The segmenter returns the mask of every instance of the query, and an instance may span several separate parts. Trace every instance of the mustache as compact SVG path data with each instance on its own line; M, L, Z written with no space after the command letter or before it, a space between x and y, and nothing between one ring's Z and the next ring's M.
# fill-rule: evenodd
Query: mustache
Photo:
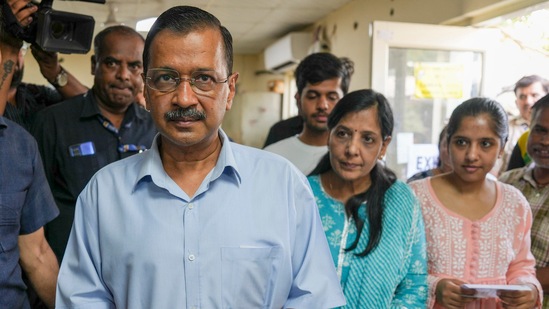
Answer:
M180 107L175 110L169 111L164 114L164 116L165 120L169 121L173 121L182 119L191 120L202 120L206 119L206 115L205 112L197 110L196 108L182 108Z

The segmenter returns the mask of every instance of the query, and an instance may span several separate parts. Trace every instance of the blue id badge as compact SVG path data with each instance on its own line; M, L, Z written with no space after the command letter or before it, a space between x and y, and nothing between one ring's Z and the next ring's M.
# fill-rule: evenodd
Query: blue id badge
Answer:
M94 155L95 153L95 147L93 142L89 141L89 142L82 143L69 146L69 152L71 157L85 156Z

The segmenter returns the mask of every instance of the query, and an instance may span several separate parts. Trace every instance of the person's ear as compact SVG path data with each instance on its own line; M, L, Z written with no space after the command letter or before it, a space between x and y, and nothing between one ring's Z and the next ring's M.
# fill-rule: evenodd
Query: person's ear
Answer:
M92 55L91 58L91 74L94 75L95 75L95 70L97 62L95 55Z
M227 111L231 109L233 102L234 97L236 93L236 84L239 76L239 72L235 72L230 76L229 77L228 83L229 89L229 91L226 104L226 109Z
M294 97L296 101L296 105L298 109L298 114L300 115L302 114L301 97L300 93L299 92L296 92L295 96L294 94Z
M146 85L146 77L145 73L141 73L141 75L143 82L143 91L142 89L143 96L145 100L145 109L150 112L151 109L149 95L148 91L149 89Z
M387 136L382 143L382 146L379 154L378 159L382 160L384 157L388 148L388 146L390 143L392 139L392 136Z

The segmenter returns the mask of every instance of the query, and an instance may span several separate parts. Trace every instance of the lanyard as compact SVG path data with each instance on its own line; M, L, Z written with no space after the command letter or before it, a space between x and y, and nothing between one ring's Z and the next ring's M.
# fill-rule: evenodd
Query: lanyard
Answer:
M118 145L117 149L119 153L134 152L142 152L148 149L144 145L126 144L122 143L120 133L119 135L119 130L107 119L101 115L97 115L98 119L102 126L112 133L117 137Z

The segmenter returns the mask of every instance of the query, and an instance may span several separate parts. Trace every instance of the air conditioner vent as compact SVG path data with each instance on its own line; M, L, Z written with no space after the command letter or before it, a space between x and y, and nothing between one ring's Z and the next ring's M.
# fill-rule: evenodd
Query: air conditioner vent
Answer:
M279 72L284 72L293 69L303 58L307 56L309 48L312 43L312 37L311 33L305 32L293 32L288 34L266 48L264 53L265 65L266 69Z

